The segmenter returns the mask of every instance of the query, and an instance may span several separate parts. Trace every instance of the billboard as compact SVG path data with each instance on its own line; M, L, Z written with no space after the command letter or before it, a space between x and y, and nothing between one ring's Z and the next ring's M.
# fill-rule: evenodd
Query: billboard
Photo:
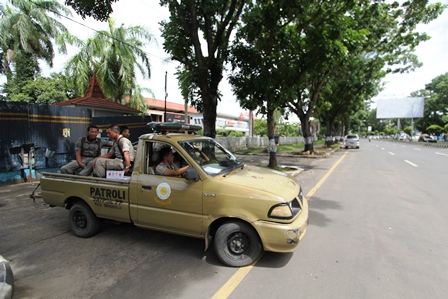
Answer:
M418 118L423 117L424 107L424 97L408 97L406 98L383 98L377 100L377 119L398 118Z

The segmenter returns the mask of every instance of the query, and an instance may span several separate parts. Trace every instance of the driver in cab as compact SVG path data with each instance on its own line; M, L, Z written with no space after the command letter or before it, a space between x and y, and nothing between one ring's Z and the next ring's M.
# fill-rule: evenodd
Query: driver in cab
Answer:
M156 174L168 176L180 176L184 174L189 167L189 165L183 166L185 167L178 168L176 164L174 164L174 155L170 147L165 147L160 150L160 154L162 157L162 161L157 165L156 170L155 169Z

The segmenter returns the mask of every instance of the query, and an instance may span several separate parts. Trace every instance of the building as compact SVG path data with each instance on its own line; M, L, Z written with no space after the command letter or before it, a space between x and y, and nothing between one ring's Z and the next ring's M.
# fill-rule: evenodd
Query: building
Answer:
M92 112L92 117L111 116L126 116L137 115L141 113L140 111L113 101L106 98L101 88L97 79L96 75L93 75L90 82L85 94L84 97L71 99L63 102L59 102L54 104L54 106L81 107L88 107Z

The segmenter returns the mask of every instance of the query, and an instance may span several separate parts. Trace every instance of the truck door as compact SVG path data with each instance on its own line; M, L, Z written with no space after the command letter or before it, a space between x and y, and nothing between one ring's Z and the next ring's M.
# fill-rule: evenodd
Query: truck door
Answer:
M161 160L157 155L157 150L161 147L160 142L156 142L148 141L145 147L147 151L145 173L138 176L137 187L137 198L134 203L137 205L137 218L135 225L148 228L153 228L173 232L191 235L200 235L202 230L202 223L203 219L202 208L203 203L202 190L203 184L201 180L197 181L187 180L181 177L173 177L154 174L155 167Z

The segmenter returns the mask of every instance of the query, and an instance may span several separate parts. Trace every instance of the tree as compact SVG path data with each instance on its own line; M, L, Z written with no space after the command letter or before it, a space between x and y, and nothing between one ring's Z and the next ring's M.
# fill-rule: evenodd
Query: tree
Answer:
M302 62L298 59L296 80L297 100L287 105L301 119L305 140L311 136L308 124L314 108L319 105L319 94L330 74L330 69L335 69L352 56L369 55L376 64L375 69L385 69L384 75L389 72L409 72L420 65L416 57L412 52L420 42L428 39L428 35L415 32L416 24L423 22L428 22L436 18L443 10L443 6L439 3L426 5L427 1L419 2L405 2L401 8L396 1L391 4L378 2L360 1L356 3L349 1L332 1L317 7L310 7L311 11L302 17L303 22L299 23L303 35L304 55L301 55ZM313 145L308 140L306 144ZM310 21L306 21L309 14Z
M415 124L418 129L422 131L426 131L426 128L433 124L437 125L442 126L447 123L448 113L448 72L435 78L429 83L425 85L425 89L417 91L411 93L411 96L420 97L424 97L424 110L423 117L418 119Z
M433 134L441 134L444 129L444 128L440 127L442 126L436 125L431 125L426 128L426 130L427 132Z
M28 80L19 92L12 93L8 99L12 101L45 104L52 104L68 100L74 96L74 91L73 87L64 75L56 73L52 73L49 78L39 76L34 80Z
M283 1L267 1L259 1L255 4L247 6L242 17L242 25L237 34L231 49L232 54L230 58L233 73L228 76L234 93L240 101L241 106L250 110L256 110L267 117L267 130L269 141L269 147L270 157L268 167L273 168L277 167L275 136L276 132L275 114L287 98L283 92L285 88L285 78L288 74L288 59L291 54L290 41L298 34L290 24L294 18L294 12L297 8L290 3L286 5Z
M367 118L367 106L372 96L376 95L380 87L380 81L385 72L381 70L382 65L378 65L375 60L370 58L366 55L359 55L357 56L350 56L346 61L342 63L330 73L329 77L320 94L320 105L316 107L316 113L324 124L326 128L327 146L332 143L332 137L335 133L340 136L346 134L342 128L337 128L336 124L345 127L349 130L354 128L357 130L365 126L364 122Z
M132 91L138 88L136 81L136 69L140 71L144 78L150 78L150 64L148 55L144 50L146 44L152 42L154 38L147 29L141 26L117 27L112 19L108 19L108 30L97 31L93 37L84 42L77 39L71 39L66 41L72 44L80 45L80 51L68 60L66 67L66 75L74 79L78 94L83 94L88 85L92 75L96 74L103 90L106 96L112 98L115 102L123 103L124 95L132 95Z
M230 37L239 19L240 15L247 0L235 0L191 1L161 0L160 5L169 7L170 15L169 21L161 22L162 35L165 40L163 45L166 52L168 52L172 59L180 62L181 66L177 74L182 92L186 100L191 100L192 105L202 112L204 117L204 135L214 137L216 133L216 111L219 98L219 85L223 76L224 64L228 57L228 46Z
M0 6L2 17L0 21L1 50L2 54L2 69L9 83L11 91L11 85L15 85L18 91L30 80L34 80L39 73L39 69L38 60L42 59L51 67L54 56L53 40L61 34L68 31L64 25L56 20L62 15L68 16L71 15L68 9L55 0L37 0L33 1L25 0L9 0L10 5ZM64 44L60 44L59 49L62 53L66 53L66 49Z
M118 2L118 0L104 0L100 1L92 0L65 0L65 4L72 7L77 13L79 15L84 19L87 17L92 17L99 21L106 21L111 13L113 12L112 5L114 2Z

